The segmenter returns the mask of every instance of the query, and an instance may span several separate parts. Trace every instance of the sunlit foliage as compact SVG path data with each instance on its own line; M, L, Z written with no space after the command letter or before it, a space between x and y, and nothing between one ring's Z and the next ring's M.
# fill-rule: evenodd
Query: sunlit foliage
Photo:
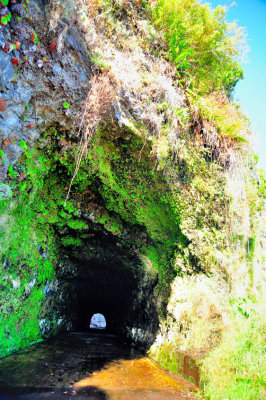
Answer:
M225 89L228 93L234 88L239 79L243 78L243 70L237 60L240 56L244 47L244 32L242 28L238 28L234 23L230 24L225 21L225 8L220 6L213 10L206 4L202 4L195 0L160 0L152 12L155 25L162 32L169 47L169 51L168 56L174 63L180 72L184 74L187 81L201 92L207 92L219 89Z

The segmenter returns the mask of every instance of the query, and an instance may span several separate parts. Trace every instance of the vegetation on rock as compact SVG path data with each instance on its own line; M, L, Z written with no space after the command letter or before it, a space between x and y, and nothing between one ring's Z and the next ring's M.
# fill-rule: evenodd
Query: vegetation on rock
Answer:
M142 262L158 272L158 280L154 292L161 326L151 354L169 368L178 371L173 355L179 350L201 355L200 365L205 398L243 400L260 398L264 385L262 374L263 339L264 319L259 311L265 283L261 219L265 197L265 177L256 170L256 160L249 144L249 122L231 96L236 83L244 76L237 58L243 48L243 30L225 22L225 9L220 7L213 11L210 7L195 0L161 0L155 5L137 1L129 4L121 0L105 0L102 4L92 0L72 3L75 16L70 25L77 22L79 34L83 35L94 71L77 122L68 117L71 108L64 95L58 102L65 113L62 123L47 124L39 133L39 141L3 139L0 154L1 168L8 164L6 181L0 187L1 221L3 228L0 233L1 310L0 335L2 339L1 357L58 332L63 324L55 293L49 302L46 295L47 287L55 286L66 251L75 251L89 242L88 223L96 230L113 235L119 245L129 246ZM49 25L57 36L49 52L62 51L67 28L60 32L59 20L70 21L69 12L61 1L57 3ZM8 159L8 148L15 144L23 154L15 165ZM59 65L52 72L58 75Z
M169 47L169 56L177 68L180 74L185 76L190 86L196 88L201 94L208 93L218 90L225 90L228 94L234 88L239 79L243 78L243 71L236 58L240 56L241 47L239 46L244 43L244 34L243 29L239 28L234 24L230 24L225 21L225 8L220 6L213 11L208 4L203 4L194 0L188 0L184 1L178 0L160 0L154 8L152 13L155 26L162 31L165 40Z

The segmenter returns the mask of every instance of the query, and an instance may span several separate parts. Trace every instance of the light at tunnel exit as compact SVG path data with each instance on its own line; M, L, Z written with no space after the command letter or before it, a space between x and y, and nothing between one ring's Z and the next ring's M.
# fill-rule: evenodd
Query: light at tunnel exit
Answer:
M90 328L93 329L106 329L106 322L105 318L102 314L98 313L97 313L93 315L90 322Z

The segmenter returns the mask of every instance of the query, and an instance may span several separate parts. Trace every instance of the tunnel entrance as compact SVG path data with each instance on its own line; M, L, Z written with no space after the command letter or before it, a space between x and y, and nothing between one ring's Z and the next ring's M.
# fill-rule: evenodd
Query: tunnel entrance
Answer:
M65 247L64 252L64 268L60 267L57 272L64 288L60 312L64 314L66 331L86 332L92 329L99 329L109 334L113 334L121 338L125 342L134 342L134 344L149 348L155 338L159 324L156 300L154 292L157 282L157 272L152 269L139 254L136 250L129 245L120 244L114 236L99 229L98 232L94 227L86 239L83 239L83 245L78 247L73 246Z
M106 320L103 314L99 313L97 313L93 315L90 321L90 329L101 330L105 330L106 328Z

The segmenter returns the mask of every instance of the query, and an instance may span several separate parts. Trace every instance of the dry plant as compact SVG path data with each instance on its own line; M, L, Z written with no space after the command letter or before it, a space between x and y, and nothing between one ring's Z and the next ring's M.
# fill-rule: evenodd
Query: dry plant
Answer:
M159 135L163 121L163 115L159 114L156 105L156 103L151 103L150 105L145 107L144 112L142 116L142 119L145 124L149 130L151 130L155 135Z
M109 110L115 97L115 91L112 82L112 78L111 74L107 72L99 76L95 75L91 78L90 83L91 88L90 89L86 99L79 128L78 135L82 134L76 158L76 163L74 173L72 177L65 202L67 202L74 180L78 173L83 155L86 153L89 143L95 134L96 129L104 116Z
M51 7L50 16L49 26L50 24L50 30L55 31L55 30L58 25L60 18L61 20L62 14L62 6L59 0L55 2L54 1Z
M4 112L5 111L7 107L7 103L6 99L2 98L0 98L0 112Z
M190 107L194 132L197 142L202 144L208 148L210 152L211 160L216 160L225 168L233 168L237 165L238 159L237 155L241 149L240 153L244 153L248 151L250 130L248 121L237 105L231 102L225 92L221 91L211 93L209 96L194 98L188 95L188 100Z
M111 29L113 26L110 22L110 16L105 9L97 18L93 17L93 13L96 13L98 0L80 0L80 3L82 11L81 16L87 16L79 19L80 26L85 35L87 45L95 55L96 64L98 58L110 68L116 79L118 90L123 88L120 99L135 118L139 120L148 128L149 132L157 138L160 143L163 142L160 133L162 128L166 125L172 126L168 133L169 141L173 147L180 133L181 129L187 128L178 113L179 109L186 107L186 100L183 92L177 85L173 84L173 78L175 75L175 67L171 63L164 61L159 62L156 57L148 55L143 40L139 41L139 28L135 31L131 31L132 35L128 38L128 31L124 29L124 25L116 21L116 43L111 40L106 41L105 29L102 29L105 25ZM118 4L130 7L137 8L138 4L138 0L132 0L128 2L125 0L121 0ZM160 157L158 151L154 151L159 159ZM162 106L166 102L166 107Z
M194 130L198 140L209 148L211 157L212 160L216 159L224 168L234 168L238 166L238 161L239 157L242 157L239 151L239 143L232 138L220 135L217 129L212 122L206 120L202 120L202 131L197 136L197 126ZM242 152L248 148L248 145L244 143L241 143Z
M98 0L82 0L83 5L86 6L89 12L89 14L91 17L95 17L97 14L98 9L102 6Z

